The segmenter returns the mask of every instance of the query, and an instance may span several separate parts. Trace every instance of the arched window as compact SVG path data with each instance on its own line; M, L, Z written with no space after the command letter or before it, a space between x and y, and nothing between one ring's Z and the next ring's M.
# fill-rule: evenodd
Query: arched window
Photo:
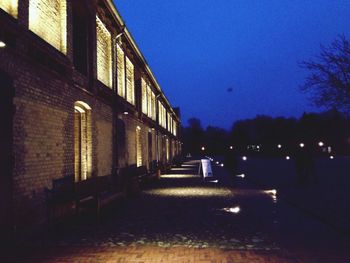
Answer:
M143 166L142 165L142 149L141 132L141 128L138 126L137 125L136 132L136 163L137 167Z
M47 42L66 55L67 49L67 15L66 0L29 0L29 29L36 34L42 38Z
M78 101L74 105L74 148L75 152L74 156L75 162L75 181L77 182L82 180L86 180L87 178L91 177L92 167L92 146L91 123L91 108L86 103Z

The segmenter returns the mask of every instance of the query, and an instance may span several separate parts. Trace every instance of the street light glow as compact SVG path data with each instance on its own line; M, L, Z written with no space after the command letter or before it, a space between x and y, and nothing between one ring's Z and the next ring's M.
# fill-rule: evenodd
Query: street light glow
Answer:
M304 148L305 146L305 144L303 143L301 143L299 144L300 148Z
M321 147L325 146L323 145L325 144L321 141L317 144Z
M1 40L0 41L0 48L5 48L6 47L6 43Z
M230 146L231 151L233 148L233 146Z
M283 145L279 144L277 146L279 149L283 147L281 146Z
M290 156L286 156L286 160L290 160Z
M243 161L247 161L247 157L245 156L243 156L242 159Z
M204 151L205 149L204 145L203 147L202 145L201 150Z

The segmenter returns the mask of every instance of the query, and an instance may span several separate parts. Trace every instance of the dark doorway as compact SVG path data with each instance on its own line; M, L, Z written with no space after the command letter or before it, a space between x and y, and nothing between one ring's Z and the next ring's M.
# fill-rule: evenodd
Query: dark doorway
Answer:
M3 241L10 237L11 232L12 212L12 135L13 101L13 90L11 80L6 76L0 72L0 233L5 233L0 235L0 241Z

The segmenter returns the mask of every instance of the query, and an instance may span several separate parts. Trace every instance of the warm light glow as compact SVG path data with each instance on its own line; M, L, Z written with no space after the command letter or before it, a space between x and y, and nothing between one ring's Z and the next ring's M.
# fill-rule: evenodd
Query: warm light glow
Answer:
M67 13L66 0L53 0L49 1L45 0L29 0L29 29L57 49L66 55L67 49Z
M143 166L142 165L142 149L141 132L141 127L137 126L136 129L136 163L137 167Z
M164 174L160 176L160 178L165 179L176 179L193 178L197 178L201 177L199 175L187 174Z
M135 74L134 70L134 66L130 59L126 56L126 100L130 103L134 105L135 105L135 81L134 74Z
M226 212L231 213L238 214L241 210L239 206L235 206L237 207L225 208L221 209Z
M243 156L242 159L243 161L247 161L247 157L245 156Z
M321 141L317 144L321 147L325 146L323 145L325 144Z
M0 40L0 48L2 48L6 47L6 43Z
M301 148L305 147L305 144L304 143L300 143L299 145Z
M228 189L224 189L215 187L175 187L173 188L165 188L159 189L145 190L143 193L151 195L163 196L184 197L195 197L199 198L216 197L231 197L233 196L232 192Z
M17 18L18 14L18 0L1 0L0 3L0 8L14 17Z
M127 115L130 114L126 111L122 113L125 115Z
M201 150L204 151L205 149L205 147L201 147Z
M277 190L273 189L271 190L265 190L264 193L272 195L276 195L277 194Z
M111 34L105 25L97 15L96 17L96 31L97 39L96 37L97 45L97 78L108 87L112 88L112 39Z

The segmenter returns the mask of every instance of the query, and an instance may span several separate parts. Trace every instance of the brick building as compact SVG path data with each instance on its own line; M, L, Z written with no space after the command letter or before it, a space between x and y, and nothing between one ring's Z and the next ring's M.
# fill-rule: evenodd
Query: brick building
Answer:
M173 110L111 0L0 0L0 7L0 161L0 218L1 230L10 233L27 229L43 223L47 220L47 207L45 188L51 189L54 180L71 176L76 184L98 177L120 177L120 170L126 167L145 167L150 171L155 163L160 167L166 167L182 151L179 136L180 119L177 109ZM125 180L118 180L119 184L126 184Z

